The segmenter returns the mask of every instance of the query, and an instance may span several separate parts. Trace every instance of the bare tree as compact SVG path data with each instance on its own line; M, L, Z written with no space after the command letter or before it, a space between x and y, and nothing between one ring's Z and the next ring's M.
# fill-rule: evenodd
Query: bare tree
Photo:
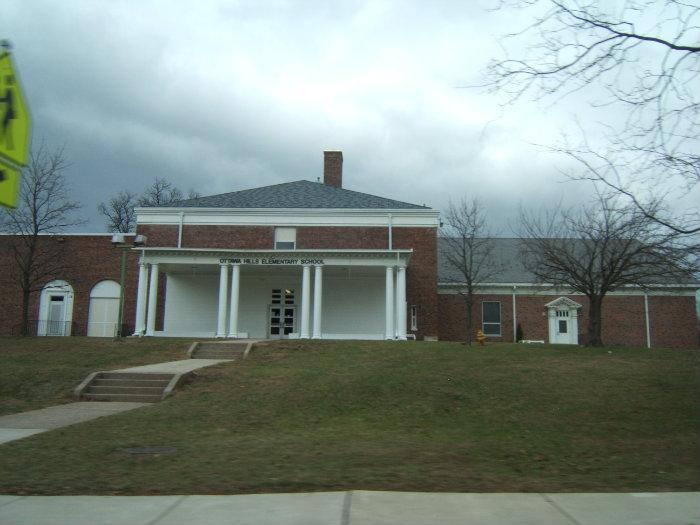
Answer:
M136 194L129 191L121 191L116 197L112 197L107 203L99 203L98 210L107 220L107 224L108 230L112 232L125 233L133 232L136 225L134 208L137 198Z
M46 280L67 269L64 255L64 244L48 235L58 233L68 228L82 224L84 222L73 215L81 206L70 199L70 193L63 172L69 165L61 148L49 153L43 145L31 154L29 167L23 170L18 208L11 210L4 210L0 219L0 228L8 233L13 234L10 239L8 248L16 264L10 270L22 291L22 315L21 335L28 335L29 305L32 294L40 290Z
M128 233L134 231L136 226L136 216L134 210L134 206L167 206L184 199L182 191L164 178L156 178L152 184L146 189L143 195L139 197L135 194L127 190L121 191L117 196L113 197L106 203L100 203L97 210L105 217L108 230L114 232ZM201 194L191 188L188 192L187 199L201 198Z
M164 206L183 199L182 191L176 187L170 182L163 178L156 178L152 185L147 188L143 195L139 198L138 203L139 206Z
M534 214L521 211L522 256L527 269L532 272L538 281L585 295L588 299L587 345L602 346L602 321L603 299L607 294L628 285L645 287L691 277L694 268L689 259L687 248L681 244L682 234L662 228L632 204L618 205L616 195L599 195L596 204L575 209L557 208L553 211L542 214Z
M700 180L700 91L697 87L700 73L700 47L698 37L700 22L700 4L678 0L628 0L622 3L570 0L502 0L499 9L515 9L532 13L531 21L523 31L505 36L504 45L515 42L519 56L491 62L487 69L487 83L493 92L507 95L509 103L529 94L538 99L564 97L570 93L593 88L591 106L621 107L628 118L620 126L607 125L600 135L606 137L608 146L603 149L586 146L569 149L565 146L556 148L583 162L583 173L569 175L575 179L587 179L603 185L626 198L649 218L669 229L686 235L700 233L700 215L696 210L685 216L676 216L661 204L656 186L666 184L671 188L683 190L697 186ZM615 158L615 163L598 161Z
M466 312L465 343L470 346L473 339L473 314L477 284L485 282L500 270L494 259L494 245L487 228L485 215L482 204L475 198L470 201L463 199L456 203L451 202L444 216L444 224L441 234L444 247L442 251L446 262L464 279L464 285L459 292L465 301Z
M136 226L136 215L134 211L134 206L166 206L183 199L182 191L164 178L156 178L154 182L146 189L143 195L139 197L134 193L127 190L121 191L117 196L113 197L106 203L100 203L97 210L105 217L108 230L114 232L128 233L134 231ZM189 189L187 199L195 199L202 196L194 190Z

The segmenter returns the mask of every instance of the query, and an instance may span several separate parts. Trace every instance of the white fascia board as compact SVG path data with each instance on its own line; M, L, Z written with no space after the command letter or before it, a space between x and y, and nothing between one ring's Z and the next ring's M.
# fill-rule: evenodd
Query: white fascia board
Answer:
M388 227L390 215L393 227L439 227L439 212L431 209L389 209L385 210L367 209L305 209L291 208L233 209L211 208L135 208L137 224L162 225L179 225L182 213L184 225L230 225L253 226L353 226L366 227L373 226Z
M483 295L526 295L584 295L565 288L545 283L483 283L476 286L476 293ZM636 285L625 285L615 291L605 294L611 296L661 296L665 295L682 296L695 296L696 291L700 288L700 284L655 284L644 287ZM440 282L438 288L438 294L458 294L464 287L464 283Z

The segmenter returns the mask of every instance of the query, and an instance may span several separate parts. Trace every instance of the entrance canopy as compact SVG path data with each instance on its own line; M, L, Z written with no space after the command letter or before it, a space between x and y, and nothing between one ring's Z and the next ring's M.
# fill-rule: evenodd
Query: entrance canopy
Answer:
M136 335L158 335L243 338L291 337L308 338L406 339L406 269L413 250L234 250L179 248L143 248L140 264ZM163 330L155 330L158 285L158 276L161 272L167 275Z

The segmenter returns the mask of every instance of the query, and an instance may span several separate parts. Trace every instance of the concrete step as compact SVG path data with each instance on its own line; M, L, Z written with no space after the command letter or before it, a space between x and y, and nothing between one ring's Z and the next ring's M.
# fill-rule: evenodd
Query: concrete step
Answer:
M121 372L105 372L100 374L99 379L115 379L154 380L165 380L169 381L173 376L173 374L161 373L143 373Z
M233 359L237 358L241 356L241 354L227 353L221 352L217 353L209 352L197 352L191 357L198 359Z
M83 399L95 401L115 401L136 402L155 403L161 401L161 395L126 394L108 394L84 393L82 396Z
M235 351L244 352L247 346L247 343L237 343L233 342L219 343L209 343L206 342L198 344L197 351L208 350L218 351L222 350L227 351Z
M107 379L97 378L90 384L94 386L98 386L135 387L152 387L165 388L168 384L170 380L149 380L127 379Z
M87 389L86 393L93 394L125 394L162 396L163 390L164 387L135 387L113 386L104 386L90 385Z

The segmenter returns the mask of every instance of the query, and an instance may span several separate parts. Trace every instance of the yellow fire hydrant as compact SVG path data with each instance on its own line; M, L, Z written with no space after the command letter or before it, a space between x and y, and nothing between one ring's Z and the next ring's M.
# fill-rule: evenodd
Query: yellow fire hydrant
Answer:
M484 346L486 338L486 337L483 331L482 330L478 330L476 334L476 339L478 342L480 346Z

